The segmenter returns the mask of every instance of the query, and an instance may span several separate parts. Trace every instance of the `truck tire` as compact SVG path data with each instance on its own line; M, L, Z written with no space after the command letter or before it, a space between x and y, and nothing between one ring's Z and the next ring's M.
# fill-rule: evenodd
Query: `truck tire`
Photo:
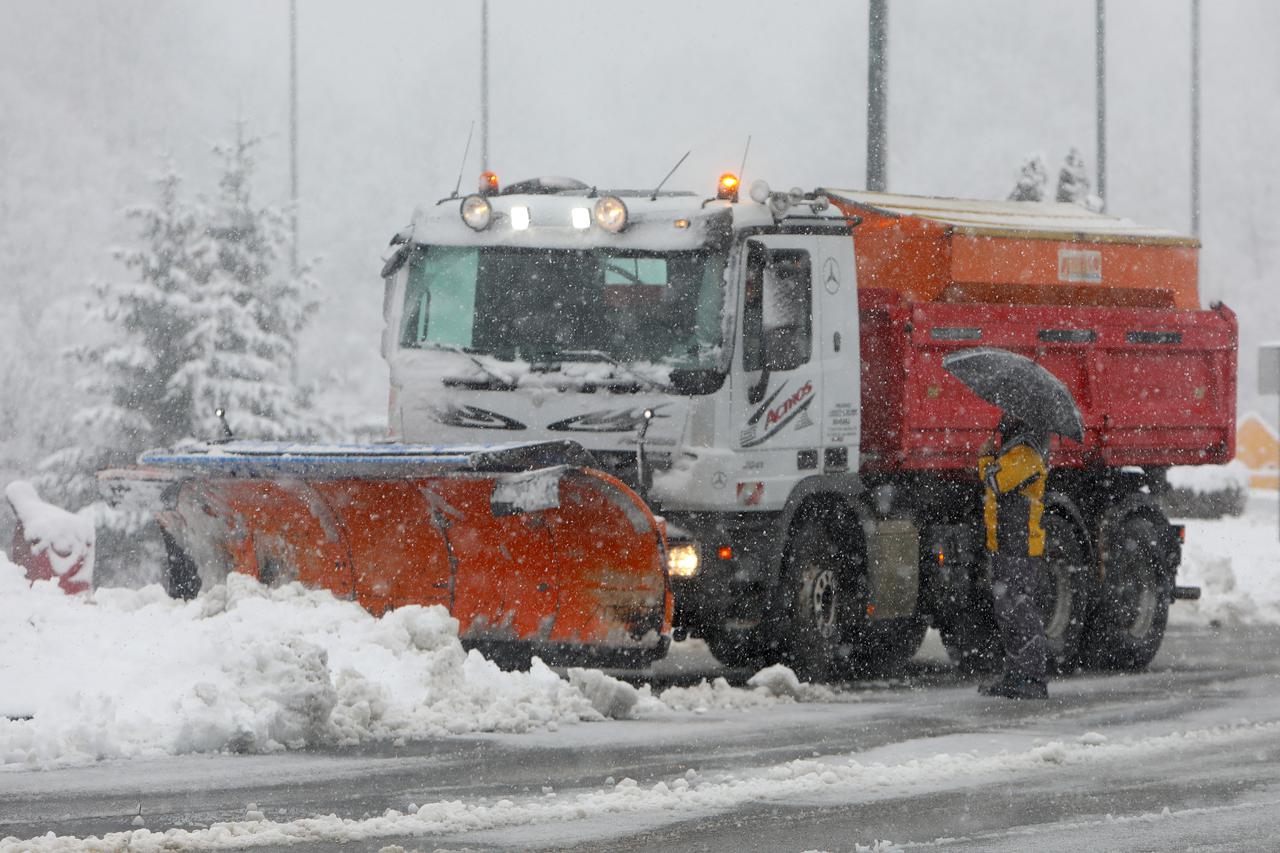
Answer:
M928 624L926 618L918 617L878 621L865 621L855 634L851 654L846 658L840 658L836 661L848 675L855 677L873 677L899 674L919 649L927 632Z
M802 680L824 681L848 669L841 660L851 654L849 639L852 616L852 555L840 552L828 534L824 518L815 514L802 519L793 530L788 544L777 604L774 609L783 662L790 666Z
M767 653L755 629L743 631L721 628L703 631L703 638L713 656L724 666L732 668L750 668L757 671L767 663Z
M1086 633L1082 659L1086 666L1099 669L1136 670L1146 667L1157 654L1162 641L1173 593L1172 573L1166 569L1159 540L1160 523L1167 523L1155 504L1137 499L1114 523L1105 525L1103 558L1105 571L1100 599L1093 613Z
M938 624L940 636L949 656L962 674L976 674L992 672L1002 664L1004 653L994 619L988 581L988 588L980 601L973 602L971 606L959 612L950 614Z
M1058 495L1049 497L1043 521L1046 537L1043 576L1037 590L1037 602L1043 615L1049 670L1058 673L1072 672L1078 665L1082 641L1092 600L1091 550L1085 529L1072 505L1065 497Z
M1046 535L1044 569L1035 598L1043 616L1049 669L1059 673L1073 670L1078 662L1089 610L1092 602L1091 546L1083 523L1073 503L1062 494L1047 495L1043 524ZM968 606L938 619L939 632L950 657L963 674L990 673L1003 665L1004 652L995 620L991 595L991 578L986 570L977 574Z

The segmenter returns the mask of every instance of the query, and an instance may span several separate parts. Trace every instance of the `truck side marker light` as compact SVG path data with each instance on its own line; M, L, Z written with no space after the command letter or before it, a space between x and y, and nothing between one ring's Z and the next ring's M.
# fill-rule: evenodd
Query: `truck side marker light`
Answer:
M867 616L873 616L876 608L874 604L866 604L866 612Z
M729 546L719 546L717 553L720 560L729 560L733 558L733 549Z
M510 211L511 226L513 230L521 231L529 229L531 218L528 206L513 206Z
M690 221L687 219L675 219L674 224L675 228L680 229L687 229L690 225Z
M589 228L591 224L592 218L590 210L584 207L576 207L571 209L571 224L575 229L584 230Z
M942 551L938 551L937 556L938 565L941 566L945 565L945 553Z

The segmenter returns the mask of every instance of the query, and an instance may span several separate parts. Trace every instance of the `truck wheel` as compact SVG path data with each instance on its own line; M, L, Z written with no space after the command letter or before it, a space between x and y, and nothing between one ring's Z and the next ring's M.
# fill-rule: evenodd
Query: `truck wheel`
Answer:
M836 547L828 535L821 517L811 516L801 522L791 536L782 581L777 615L781 622L778 633L782 640L783 659L802 680L823 681L842 669L837 660L838 656L849 654L849 645L845 642L851 615L849 558Z
M724 666L734 668L751 668L756 671L765 665L767 656L755 630L741 631L720 628L704 631L703 638L713 656Z
M898 674L919 649L927 631L928 623L923 617L911 617L902 619L864 622L855 635L852 655L836 662L844 667L849 675L860 677L871 677Z
M1052 502L1046 509L1043 524L1046 535L1044 571L1037 589L1037 602L1043 616L1049 669L1058 673L1071 672L1077 665L1091 597L1090 551L1085 532L1063 503L1055 506Z
M938 626L940 635L948 654L961 673L972 674L992 672L1002 664L1004 653L991 608L989 588L980 605L976 602L964 611L948 615Z
M1133 670L1142 669L1152 661L1162 642L1172 596L1172 578L1164 568L1156 519L1143 512L1134 512L1124 517L1108 534L1104 556L1105 574L1100 601L1091 619L1084 646L1083 659L1086 665L1094 668Z

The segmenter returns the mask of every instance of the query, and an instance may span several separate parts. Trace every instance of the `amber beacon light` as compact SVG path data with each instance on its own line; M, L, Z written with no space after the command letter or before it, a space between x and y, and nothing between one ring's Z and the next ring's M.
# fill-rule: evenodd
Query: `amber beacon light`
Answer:
M720 176L717 191L716 198L722 200L728 200L732 202L737 202L739 196L740 180L735 174L726 172Z

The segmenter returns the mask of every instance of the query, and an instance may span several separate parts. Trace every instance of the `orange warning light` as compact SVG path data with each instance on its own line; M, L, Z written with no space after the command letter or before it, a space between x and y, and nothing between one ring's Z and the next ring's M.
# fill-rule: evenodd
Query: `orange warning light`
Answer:
M719 546L717 553L720 560L729 560L733 558L733 549L729 546Z
M493 195L498 193L500 188L498 176L493 171L485 171L480 175L479 189L480 195Z
M740 182L739 178L732 173L726 172L720 176L717 192L716 199L727 200L737 203L739 194Z

